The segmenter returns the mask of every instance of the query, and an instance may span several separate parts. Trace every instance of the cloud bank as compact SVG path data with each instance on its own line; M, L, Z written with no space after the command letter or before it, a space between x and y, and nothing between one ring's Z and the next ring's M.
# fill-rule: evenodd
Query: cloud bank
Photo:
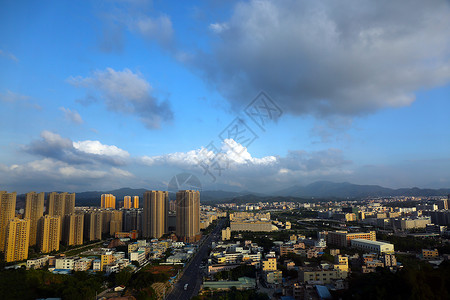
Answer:
M121 187L123 180L135 178L134 174L122 168L130 162L130 153L113 145L106 145L98 141L85 140L81 141L73 141L58 134L50 131L42 131L39 139L33 141L26 145L21 150L37 159L23 163L18 163L7 166L0 164L0 182L9 189L13 188L23 192L33 190L43 191L56 190L63 190L76 191L102 188Z
M214 178L229 185L235 185L245 188L261 188L268 185L287 185L297 183L301 180L312 180L328 176L347 175L353 173L349 167L353 163L345 159L341 149L330 149L312 152L302 151L291 151L285 156L267 156L259 158L252 156L247 149L232 139L224 140L219 153L215 153L204 147L192 151L172 153L159 156L145 156L141 158L141 162L149 167L162 166L169 168L180 168L186 171L197 172L202 172L206 175L211 175L206 180ZM201 167L208 164L209 168Z

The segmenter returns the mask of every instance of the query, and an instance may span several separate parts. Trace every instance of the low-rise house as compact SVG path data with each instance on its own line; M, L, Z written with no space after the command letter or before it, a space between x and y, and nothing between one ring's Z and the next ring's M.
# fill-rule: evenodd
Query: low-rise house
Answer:
M208 275L212 275L218 272L231 270L240 266L240 264L219 264L217 265L209 265L208 268Z
M93 259L91 258L81 258L77 260L76 260L74 264L74 271L86 271L90 269L92 264Z
M299 272L299 278L301 282L321 282L325 284L331 283L334 280L347 278L348 274L348 272L337 270L324 270L316 268L301 268Z
M28 259L26 264L26 268L29 269L38 269L42 268L46 265L49 260L49 256L42 256L44 257L33 259Z
M110 275L112 273L116 273L120 271L120 268L118 264L116 263L114 264L113 264L105 266L105 271L107 275Z
M439 254L437 249L432 250L428 249L422 249L422 258L428 260L436 259L439 258Z
M55 261L55 269L64 270L73 270L74 268L75 260L76 262L77 258L70 257L64 257L62 258L57 258Z
M391 254L389 253L394 253L394 245L392 244L379 241L375 241L362 239L353 239L352 238L351 243L352 248L354 248L365 251L370 252L374 252L379 254L386 253Z
M145 261L145 251L141 250L137 250L139 251L134 251L129 253L130 259L130 261L137 261L140 265L144 263Z
M264 273L264 278L268 285L270 286L274 286L278 285L282 283L282 271L280 270L276 270L274 271L269 271Z
M98 271L102 271L101 264L101 260L99 259L95 259L93 262L92 267L93 271L97 272Z
M166 259L166 263L176 264L177 263L181 263L187 260L190 256L190 255L186 253L179 252L171 256Z
M246 277L242 277L235 281L207 281L203 282L203 289L207 288L211 290L220 290L218 291L228 290L234 287L239 290L253 289L256 285L256 280L253 278Z

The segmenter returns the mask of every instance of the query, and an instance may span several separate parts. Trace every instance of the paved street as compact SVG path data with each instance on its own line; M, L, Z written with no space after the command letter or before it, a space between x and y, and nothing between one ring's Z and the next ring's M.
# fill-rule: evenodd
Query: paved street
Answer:
M204 241L202 245L197 252L190 262L188 266L186 267L182 276L175 285L170 293L167 298L169 300L190 299L198 294L202 280L202 270L200 270L200 265L202 261L207 255L212 241L217 241L221 234L221 230L226 221L225 219L220 219L215 229L209 235ZM184 287L185 284L188 284L188 288L185 292Z

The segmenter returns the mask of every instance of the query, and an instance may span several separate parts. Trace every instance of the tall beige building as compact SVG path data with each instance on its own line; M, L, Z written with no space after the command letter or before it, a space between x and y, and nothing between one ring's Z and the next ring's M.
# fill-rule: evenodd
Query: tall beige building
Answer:
M147 191L144 193L143 226L143 236L148 238L152 237L155 238L159 238L168 231L168 191Z
M183 190L176 193L176 234L178 238L186 242L193 242L200 233L200 192L193 190Z
M110 224L112 216L112 210L103 210L101 211L102 217L102 233L107 234L109 234L110 230Z
M40 250L42 253L46 253L54 251L59 251L59 247L61 238L60 238L61 216L55 216L45 215L39 219L38 224L38 241Z
M64 238L66 245L82 245L83 243L84 216L84 214L78 214L75 213L65 216L64 221Z
M122 211L116 210L104 210L101 212L102 216L102 233L109 234L112 236L114 236L116 232L120 232L122 231L123 219L123 215Z
M29 245L31 246L36 245L37 241L37 229L38 221L43 215L44 211L44 207L45 193L41 192L42 193L30 192L26 194L25 212L24 217L26 219L30 219L30 232Z
M90 211L85 214L84 219L84 236L87 241L101 240L102 236L102 212L98 211Z
M101 207L104 208L111 208L115 209L116 207L116 198L114 195L110 194L102 194L101 197Z
M139 196L133 196L133 208L139 208Z
M0 251L5 253L5 244L7 232L7 228L10 220L15 217L16 199L16 192L10 193L5 192L7 191L0 191Z
M75 193L70 194L66 192L59 194L55 192L51 192L48 196L49 215L54 216L62 216L74 213L75 211Z
M131 200L131 196L125 196L124 199L124 208L127 209L131 209L132 205Z
M122 230L123 219L123 215L122 211L117 210L113 210L115 211L112 211L110 223L109 228L110 228L110 232L109 232L111 236L114 236L116 232L121 232Z
M8 225L5 244L5 262L11 262L24 260L28 258L28 252L30 232L30 219L21 219L15 218L10 220Z
M60 227L60 238L61 240L65 238L63 229L64 221L65 216L71 214L75 213L75 193L70 194L65 192L60 194L56 193L57 192L53 192L48 195L48 202L49 210L48 214L51 216L60 216L61 220Z

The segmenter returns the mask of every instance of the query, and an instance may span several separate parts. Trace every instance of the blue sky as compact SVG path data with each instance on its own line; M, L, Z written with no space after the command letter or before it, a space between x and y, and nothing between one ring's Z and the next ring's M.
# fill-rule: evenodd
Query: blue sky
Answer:
M448 1L399 1L392 3L347 0L338 5L331 1L178 1L113 0L109 1L2 1L0 13L0 189L19 192L61 190L73 191L108 190L125 186L164 189L171 178L181 172L189 172L199 177L205 189L245 190L271 192L296 184L303 185L319 180L381 185L394 188L414 186L436 188L450 186L450 122L447 114L450 109L450 7ZM245 113L245 109L262 92L266 93L279 109L280 118L271 118L264 109L258 111L266 124L261 128ZM258 137L249 145L224 131L238 117ZM218 149L211 152L210 142Z

